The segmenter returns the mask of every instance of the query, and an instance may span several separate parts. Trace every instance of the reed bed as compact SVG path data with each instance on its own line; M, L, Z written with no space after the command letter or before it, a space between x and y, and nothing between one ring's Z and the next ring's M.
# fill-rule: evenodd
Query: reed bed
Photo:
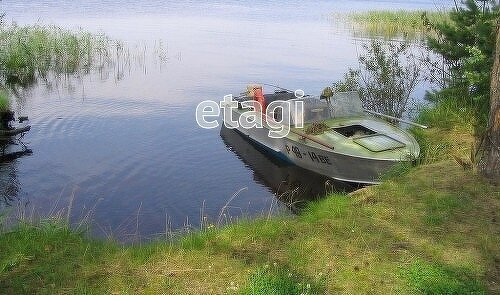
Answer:
M38 25L21 27L16 25L0 26L0 78L4 84L14 84L25 86L32 84L39 79L46 79L49 73L66 74L75 74L88 72L93 68L102 67L110 61L110 46L113 42L103 35L97 35L81 31L74 32L53 26L42 26Z
M422 38L426 33L426 19L432 23L434 23L448 20L450 15L445 11L439 11L431 12L419 10L412 11L402 10L375 10L369 11L352 13L348 16L348 20L353 24L355 31L361 32L371 37L376 36L380 36L389 38L406 37L404 38L415 39Z

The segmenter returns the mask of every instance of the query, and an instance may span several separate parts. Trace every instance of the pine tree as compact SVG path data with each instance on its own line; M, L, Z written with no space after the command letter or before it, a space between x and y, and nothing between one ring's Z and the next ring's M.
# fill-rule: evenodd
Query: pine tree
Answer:
M465 0L462 7L458 7L450 13L450 21L445 21L438 23L432 23L424 16L427 27L435 34L429 34L427 40L428 48L442 56L447 67L448 71L444 76L446 86L444 92L453 93L457 100L462 98L462 102L476 108L478 112L478 119L485 122L489 111L491 71L493 63L493 53L495 48L496 24L499 17L499 4L495 1L483 1Z

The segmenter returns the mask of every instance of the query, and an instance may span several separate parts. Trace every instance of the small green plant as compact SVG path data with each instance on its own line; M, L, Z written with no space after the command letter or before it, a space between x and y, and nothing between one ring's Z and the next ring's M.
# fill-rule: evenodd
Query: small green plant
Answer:
M10 102L8 96L6 92L2 90L0 90L0 112L5 112L10 110Z
M435 163L435 162L443 160L448 159L453 147L448 141L440 140L438 135L434 136L429 135L427 131L416 128L411 129L412 133L419 144L420 148L420 155L417 160L417 164L419 165Z

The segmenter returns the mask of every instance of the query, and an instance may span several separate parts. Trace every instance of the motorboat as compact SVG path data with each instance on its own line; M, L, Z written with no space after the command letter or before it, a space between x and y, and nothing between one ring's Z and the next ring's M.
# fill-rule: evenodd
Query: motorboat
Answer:
M227 128L235 129L254 143L264 148L276 157L303 168L336 180L365 184L375 184L381 182L381 176L397 164L416 160L419 156L420 148L414 137L407 131L394 123L384 119L377 113L364 109L357 92L339 92L326 99L322 99L318 96L299 95L295 92L281 90L275 93L263 94L261 86L252 85L242 95L234 96L239 106L231 109L231 120L223 119ZM251 128L234 122L253 121L257 111L262 118L262 126ZM288 133L281 137L269 136L279 125L286 125ZM251 106L255 101L263 105L260 109ZM298 105L302 107L289 107Z

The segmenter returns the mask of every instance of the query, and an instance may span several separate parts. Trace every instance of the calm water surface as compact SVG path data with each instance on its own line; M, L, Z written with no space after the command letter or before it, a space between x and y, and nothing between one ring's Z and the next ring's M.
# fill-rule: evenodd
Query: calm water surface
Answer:
M313 197L324 192L326 179L296 167L286 166L269 158L232 131L223 129L203 130L196 125L194 115L196 104L205 99L220 100L223 95L239 92L249 82L271 83L316 94L325 86L340 78L349 66L355 66L361 40L354 39L349 27L332 20L331 14L379 8L398 9L439 9L452 5L452 1L255 1L70 1L15 1L3 0L0 7L6 14L6 20L24 24L52 24L76 30L80 28L123 41L134 57L133 65L83 77L63 80L49 88L44 84L33 88L17 106L18 114L29 115L32 128L23 141L33 150L33 155L0 164L1 208L29 207L42 216L62 210L72 202L71 219L74 224L90 214L96 236L112 236L125 241L132 233L148 238L165 231L166 227L177 230L187 225L198 227L203 213L209 221L215 222L229 198L241 190L225 209L223 222L243 216L267 215L285 208L291 194ZM344 185L328 182L326 188L350 189Z

